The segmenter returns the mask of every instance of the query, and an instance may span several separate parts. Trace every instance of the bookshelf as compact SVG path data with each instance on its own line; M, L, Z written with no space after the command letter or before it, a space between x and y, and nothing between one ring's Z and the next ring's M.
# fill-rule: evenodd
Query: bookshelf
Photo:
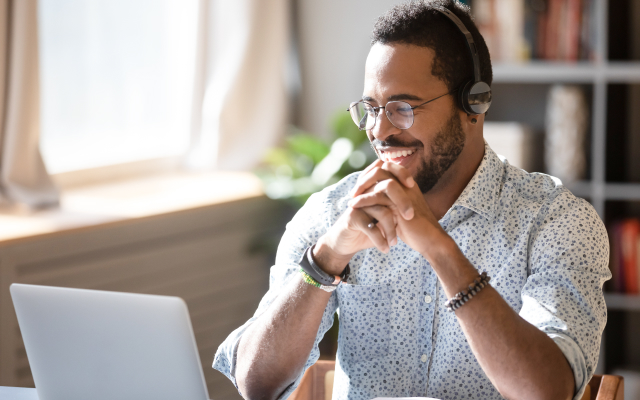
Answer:
M489 112L487 120L508 121L513 120L531 124L539 130L543 130L546 101L545 93L552 85L562 83L579 85L584 88L590 103L590 118L587 179L566 185L575 195L589 200L607 226L613 219L630 216L640 217L640 181L619 173L612 168L622 162L615 159L624 149L613 149L612 144L626 143L627 135L640 135L640 131L628 129L624 133L615 128L626 125L611 123L621 115L615 110L619 87L640 85L640 61L637 56L619 57L619 49L613 49L623 37L629 44L638 33L635 22L640 20L640 7L627 6L635 15L628 16L620 13L620 0L594 0L593 15L595 38L593 45L593 56L591 61L562 62L536 60L519 63L494 63L493 70L494 106ZM610 314L604 337L597 373L610 373L617 368L640 369L640 345L635 338L640 336L640 296L606 292L605 299ZM626 113L636 113L640 111L627 106ZM627 21L617 21L622 15ZM630 169L628 165L617 169Z
M634 295L629 295L617 293L606 293L605 297L605 301L609 310L624 311L640 311L640 296Z
M569 185L570 190L579 197L588 197L600 216L604 218L605 201L610 200L640 200L640 183L608 183L605 178L606 142L606 124L607 86L612 83L621 84L640 84L640 62L628 62L597 60L593 62L581 62L571 63L535 61L521 64L499 64L494 67L494 84L549 84L564 83L589 85L593 87L592 103L591 162L591 179L587 181L581 181Z

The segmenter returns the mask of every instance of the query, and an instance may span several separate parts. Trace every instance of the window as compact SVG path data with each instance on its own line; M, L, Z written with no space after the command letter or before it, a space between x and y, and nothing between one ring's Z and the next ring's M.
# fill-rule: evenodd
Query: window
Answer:
M189 145L192 92L194 81L198 0L39 0L39 28L41 95L41 149L50 174L156 158L178 156L184 153Z

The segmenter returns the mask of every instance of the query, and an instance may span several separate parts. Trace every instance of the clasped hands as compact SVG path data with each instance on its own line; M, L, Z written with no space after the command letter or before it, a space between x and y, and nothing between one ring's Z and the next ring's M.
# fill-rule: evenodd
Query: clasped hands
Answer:
M391 247L397 244L398 237L413 249L426 256L432 238L435 234L444 233L415 181L407 169L397 164L377 160L363 171L359 177L353 192L353 197L349 202L349 206L345 212L318 242L314 255L317 259L318 251L330 252L330 258L322 257L323 260L332 259L332 263L324 263L323 268L330 273L337 273L359 251L374 247L384 253L388 253ZM376 221L375 225L369 225Z

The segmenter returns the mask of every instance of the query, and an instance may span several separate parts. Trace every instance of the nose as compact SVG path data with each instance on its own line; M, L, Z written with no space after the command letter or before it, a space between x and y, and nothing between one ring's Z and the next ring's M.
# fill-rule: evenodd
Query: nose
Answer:
M380 109L377 116L376 123L370 131L371 135L377 139L383 141L390 136L402 133L400 129L394 126L390 121L386 113L386 109Z

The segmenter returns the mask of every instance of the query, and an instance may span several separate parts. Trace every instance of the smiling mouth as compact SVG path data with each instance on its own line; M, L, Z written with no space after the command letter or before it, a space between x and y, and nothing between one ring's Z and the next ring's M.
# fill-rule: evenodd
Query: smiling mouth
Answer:
M405 160L415 153L415 150L406 149L404 150L378 150L381 160L387 162L392 162L398 164Z

